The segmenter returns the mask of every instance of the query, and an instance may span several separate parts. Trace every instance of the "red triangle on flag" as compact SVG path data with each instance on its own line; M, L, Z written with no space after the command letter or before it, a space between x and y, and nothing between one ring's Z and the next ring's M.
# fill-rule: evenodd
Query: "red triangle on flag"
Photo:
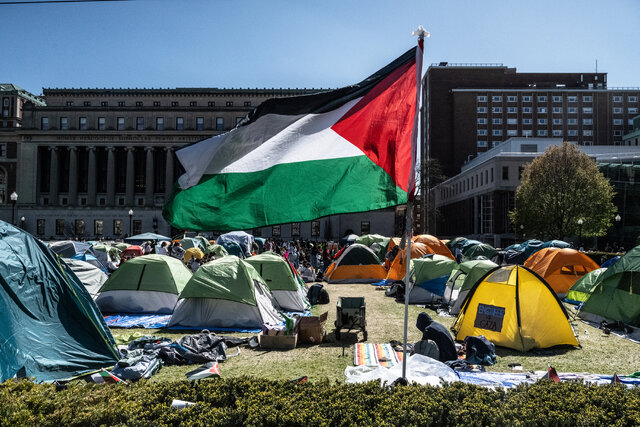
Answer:
M549 365L548 364L548 369L547 373L544 378L551 380L557 383L559 383L561 381L555 369Z
M616 383L620 384L622 383L619 377L618 377L617 373L614 373L611 383Z

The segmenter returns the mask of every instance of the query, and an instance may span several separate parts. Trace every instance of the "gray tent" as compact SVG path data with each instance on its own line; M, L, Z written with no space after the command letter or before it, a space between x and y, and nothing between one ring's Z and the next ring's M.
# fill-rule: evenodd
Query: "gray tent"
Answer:
M74 259L64 259L64 261L80 280L95 301L101 287L106 281L108 277L101 269L85 261Z

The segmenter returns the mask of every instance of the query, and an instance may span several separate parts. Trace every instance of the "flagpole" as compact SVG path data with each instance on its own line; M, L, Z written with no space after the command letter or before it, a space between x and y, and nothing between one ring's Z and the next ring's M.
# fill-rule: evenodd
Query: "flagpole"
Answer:
M408 198L406 208L406 225L405 229L406 237L406 263L405 286L403 346L402 379L407 384L406 374L407 354L408 317L409 297L411 289L410 265L411 261L411 243L413 223L412 219L413 215L413 200L415 189L415 172L417 137L417 126L420 110L419 105L421 88L423 47L425 37L429 37L430 34L420 25L417 30L413 31L412 35L418 36L418 48L416 54L416 110L414 120L414 127L411 138L412 150L412 166L409 180L408 193Z

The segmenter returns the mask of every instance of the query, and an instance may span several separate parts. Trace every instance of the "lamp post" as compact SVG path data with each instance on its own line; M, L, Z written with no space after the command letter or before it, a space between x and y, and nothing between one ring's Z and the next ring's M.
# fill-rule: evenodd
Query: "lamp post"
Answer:
M579 227L579 248L583 247L582 246L582 228L584 221L582 218L579 218L577 222L577 223Z
M158 218L156 217L154 217L152 222L154 231L157 235L158 229Z
M25 223L26 219L23 215L20 219L21 221L21 229L25 230Z
M621 218L620 214L616 214L616 215L614 218L616 222L617 234L617 240L619 241L621 240L620 236L620 232ZM621 247L622 246L622 242L620 242Z
M131 208L128 213L128 214L130 218L129 236L131 237L133 234L132 223L133 211Z
M525 235L524 230L524 226L522 223L520 226L520 230L523 240L524 240Z
M12 225L15 225L15 207L17 202L18 196L18 195L15 191L11 193L10 198L12 205Z

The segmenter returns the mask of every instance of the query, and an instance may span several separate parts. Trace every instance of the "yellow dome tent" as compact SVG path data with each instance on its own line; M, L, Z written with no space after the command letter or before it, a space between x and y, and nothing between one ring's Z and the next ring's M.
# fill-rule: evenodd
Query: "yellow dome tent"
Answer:
M528 268L516 265L499 267L489 272L471 288L453 327L457 340L463 340L468 336L483 335L494 344L524 352L537 348L546 348L558 345L569 345L578 346L579 344L568 320L567 313L551 288L544 280Z

